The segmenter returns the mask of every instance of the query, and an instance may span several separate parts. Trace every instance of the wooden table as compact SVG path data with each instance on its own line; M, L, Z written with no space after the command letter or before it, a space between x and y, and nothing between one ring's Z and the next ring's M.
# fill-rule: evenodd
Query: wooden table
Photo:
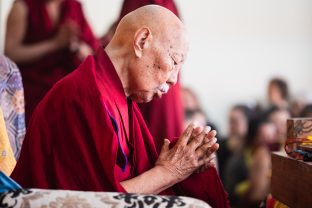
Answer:
M312 163L308 162L298 161L294 159L287 156L285 152L273 152L272 155L272 169L271 190L273 197L292 208L312 208Z

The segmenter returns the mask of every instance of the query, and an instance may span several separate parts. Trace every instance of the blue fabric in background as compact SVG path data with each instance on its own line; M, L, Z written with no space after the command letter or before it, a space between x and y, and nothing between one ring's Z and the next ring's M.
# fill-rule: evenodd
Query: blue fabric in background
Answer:
M0 172L0 193L6 192L12 190L22 189L20 185L15 182L14 180L7 176L1 171Z

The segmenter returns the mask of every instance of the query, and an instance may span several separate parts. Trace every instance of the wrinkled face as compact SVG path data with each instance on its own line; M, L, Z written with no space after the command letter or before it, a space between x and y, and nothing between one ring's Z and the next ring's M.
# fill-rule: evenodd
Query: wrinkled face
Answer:
M136 102L148 102L155 98L161 98L162 95L168 92L169 88L175 84L176 84L178 78L178 74L184 62L187 50L186 42L177 41L173 42L169 41L167 43L157 42L150 47L144 50L142 57L137 59L131 63L130 67L130 71L127 91L129 96Z
M245 136L247 132L248 126L248 121L244 114L239 110L235 109L234 109L230 112L229 117L229 134L232 136L236 136L241 138Z

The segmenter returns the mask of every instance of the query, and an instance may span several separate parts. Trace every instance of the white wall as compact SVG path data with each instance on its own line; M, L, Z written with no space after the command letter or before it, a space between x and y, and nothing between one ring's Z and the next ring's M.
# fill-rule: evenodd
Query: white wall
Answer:
M272 76L281 76L288 80L293 94L304 92L312 92L312 0L238 0L234 1L218 0L198 0L194 1L186 0L175 0L188 30L190 42L190 49L187 61L183 70L183 82L197 91L204 107L210 118L220 126L222 132L226 133L226 118L229 107L234 104L240 102L252 103L258 100L264 100L267 82ZM122 0L80 0L84 4L87 17L92 24L96 34L101 35L118 15ZM0 0L2 12L0 16L4 17L12 0ZM0 39L4 36L1 28Z
M198 92L210 118L223 126L226 121L227 111L232 104L239 102L252 102L265 99L266 88L268 79L273 76L281 76L288 80L293 94L303 91L312 91L312 0L242 0L230 1L220 0L216 1L210 0L203 0L196 4L192 1L182 0L179 5L189 32L191 46L188 60L183 75L184 84L195 88Z
M4 52L3 51L4 44L5 28L6 18L10 8L13 1L14 0L0 0L0 53Z

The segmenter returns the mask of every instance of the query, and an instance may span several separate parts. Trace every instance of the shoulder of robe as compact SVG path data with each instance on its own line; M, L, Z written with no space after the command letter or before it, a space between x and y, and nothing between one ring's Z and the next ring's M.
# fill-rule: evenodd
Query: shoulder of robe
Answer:
M99 89L97 88L94 62L92 58L88 57L80 66L68 75L56 83L43 100L48 104L51 104L57 106L61 106L59 107L70 105L69 107L88 106L95 102L95 101L100 99Z

